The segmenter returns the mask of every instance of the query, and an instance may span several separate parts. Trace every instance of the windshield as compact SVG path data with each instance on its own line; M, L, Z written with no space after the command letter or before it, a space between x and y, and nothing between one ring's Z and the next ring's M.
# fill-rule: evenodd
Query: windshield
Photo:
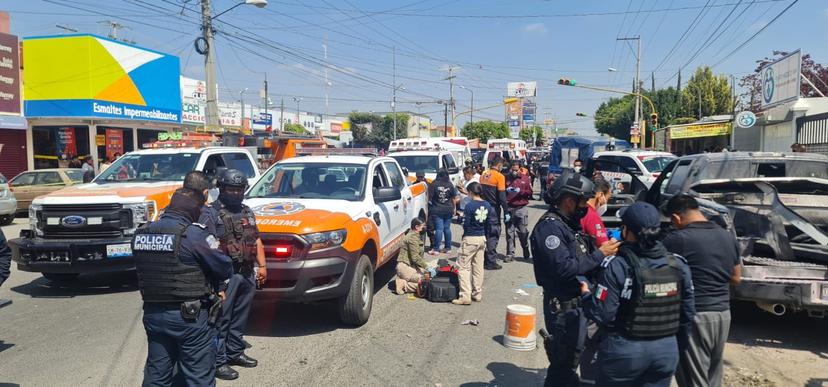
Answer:
M65 170L65 173L70 180L74 183L79 183L83 182L83 178L84 174L83 170L77 169L73 169L71 170Z
M112 182L135 181L183 181L186 174L195 168L199 155L195 153L177 153L175 154L126 154L116 161L96 178L94 182L101 184Z
M430 173L436 173L438 168L438 157L431 155L416 156L412 155L393 155L389 155L396 160L400 165L402 167L407 169L411 173L417 172Z
M650 157L645 157L641 158L641 160L647 170L652 173L657 173L662 171L675 157L665 156L654 156Z
M348 164L306 163L287 163L274 165L253 187L248 194L247 198L319 198L358 201L363 197L366 167L364 165Z

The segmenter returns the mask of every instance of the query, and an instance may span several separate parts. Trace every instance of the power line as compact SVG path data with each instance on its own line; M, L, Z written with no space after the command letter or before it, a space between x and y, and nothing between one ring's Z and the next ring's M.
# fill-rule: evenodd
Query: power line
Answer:
M743 48L748 44L755 38L783 15L800 0L794 0L785 8L770 21L766 24L749 38L733 50L719 61L712 65L711 68L717 66L727 60L731 56Z
M704 6L685 30L673 46L655 69L655 71L659 70L673 54L678 47L684 40L692 30L694 30L697 23L704 14L710 4L711 0L707 0Z

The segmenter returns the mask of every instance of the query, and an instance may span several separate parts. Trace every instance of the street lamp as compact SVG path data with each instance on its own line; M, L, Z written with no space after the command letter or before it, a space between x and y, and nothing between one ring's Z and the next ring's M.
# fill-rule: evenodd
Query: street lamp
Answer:
M242 131L244 128L245 110L245 106L243 97L244 93L248 91L248 88L245 88L239 92L241 107L241 123Z
M617 69L612 67L608 67L607 70L610 72L615 72L619 71Z
M392 100L391 104L393 117L393 139L396 140L397 138L397 125L396 102L396 92L399 88L399 90L406 90L406 88L402 85L394 86Z
M258 8L264 8L267 4L267 0L247 0L240 2L228 9L213 16L211 12L211 0L201 0L202 22L202 31L203 35L195 40L195 50L200 54L205 55L205 78L207 89L207 99L206 104L207 120L206 124L207 128L217 127L219 123L218 117L217 94L215 67L215 56L213 48L213 41L214 33L211 21L241 5L252 5Z
M299 124L300 120L299 105L302 100L302 98L300 97L295 97L295 96L291 99L295 102L296 102L297 109L296 114L296 119L297 117L296 123Z
M470 119L471 127L473 127L473 123L474 123L473 119L474 105L474 95L473 90L469 89L464 86L460 85L459 87L462 89L469 91L471 94L471 102Z

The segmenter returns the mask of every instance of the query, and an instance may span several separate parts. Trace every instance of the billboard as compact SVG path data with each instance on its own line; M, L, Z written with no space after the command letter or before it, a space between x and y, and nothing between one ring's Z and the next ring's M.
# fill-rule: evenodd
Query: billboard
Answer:
M782 58L761 68L760 70L761 88L761 109L766 109L780 104L798 99L800 94L801 78L801 53L799 49Z
M179 62L177 57L92 35L83 34L26 38L23 42L23 57L26 68L24 88L24 110L28 117L91 117L181 123L181 96Z
M20 75L19 46L17 36L3 33L0 33L0 113L18 115L21 113L20 92Z
M191 99L206 102L206 81L181 76L180 79L182 98L187 99Z
M185 124L190 124L202 126L206 123L206 102L190 98L184 98L182 102L181 113L181 122Z
M537 90L537 82L533 81L527 82L511 82L507 84L507 97L535 97Z

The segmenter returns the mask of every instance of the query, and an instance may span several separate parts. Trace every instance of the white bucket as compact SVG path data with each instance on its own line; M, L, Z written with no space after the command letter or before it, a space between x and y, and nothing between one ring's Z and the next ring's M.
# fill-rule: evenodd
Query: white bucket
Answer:
M508 348L521 351L530 351L536 348L537 335L535 331L536 323L536 309L530 306L518 304L507 305L507 312L505 322L505 328L503 338L503 345Z

